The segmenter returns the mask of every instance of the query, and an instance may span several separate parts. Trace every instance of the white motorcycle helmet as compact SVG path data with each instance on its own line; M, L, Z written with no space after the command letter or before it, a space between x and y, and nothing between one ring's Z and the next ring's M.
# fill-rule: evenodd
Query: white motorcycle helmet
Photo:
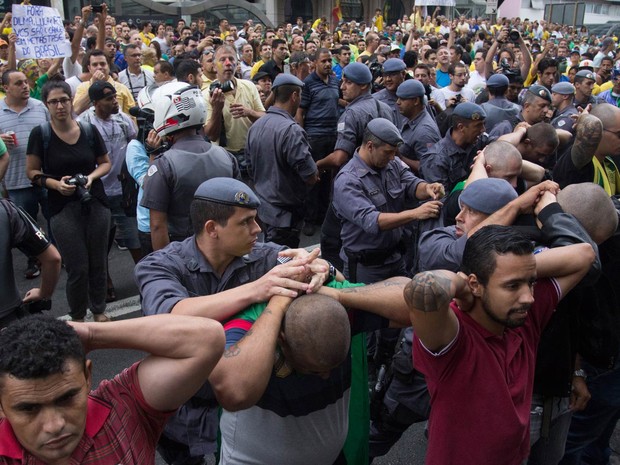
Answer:
M181 82L172 82L159 87L152 96L153 108L155 113L153 126L158 135L162 137L185 128L204 126L207 116L206 104L203 96L198 88L187 83Z

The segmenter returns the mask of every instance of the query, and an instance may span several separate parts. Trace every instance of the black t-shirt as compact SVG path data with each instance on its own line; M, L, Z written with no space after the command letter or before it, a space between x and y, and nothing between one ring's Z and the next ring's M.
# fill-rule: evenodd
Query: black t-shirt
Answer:
M45 154L41 127L37 126L31 131L28 142L27 151L28 156L36 156L41 159L42 171L47 175L59 180L64 176L73 176L77 174L89 175L97 166L96 159L107 153L107 149L98 129L92 125L93 141L89 142L83 130L76 144L68 144L59 138L52 128L48 147ZM60 212L68 202L79 201L77 194L70 196L64 196L56 190L48 190L48 202L51 216ZM104 205L108 204L102 181L98 179L92 182L90 194Z
M577 169L572 161L570 148L561 155L561 156L553 169L553 180L559 184L561 189L571 184L576 184L586 182L593 182L594 178L594 166L592 162L590 162L580 169Z

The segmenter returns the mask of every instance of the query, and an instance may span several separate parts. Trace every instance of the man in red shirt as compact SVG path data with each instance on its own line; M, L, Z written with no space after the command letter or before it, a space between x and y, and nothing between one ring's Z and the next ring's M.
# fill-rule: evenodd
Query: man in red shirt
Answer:
M531 241L505 226L486 226L469 238L463 256L462 271L457 274L443 270L418 273L407 286L404 293L414 331L413 356L416 366L426 377L431 398L431 412L429 424L429 441L426 465L457 463L461 465L515 465L523 463L529 452L529 420L537 345L542 331L548 322L559 300L583 278L597 256L590 244L580 243L545 250L535 255ZM536 206L535 213L540 217L541 210L553 202L554 196L546 191Z
M0 333L0 415L0 464L63 464L74 463L140 465L154 463L155 446L168 416L192 396L203 384L223 353L224 335L222 326L211 319L173 315L158 315L108 323L67 323L48 317L37 316L16 321ZM84 358L87 350L120 348L144 351L151 354L110 380L102 382L97 389L91 392L91 361Z

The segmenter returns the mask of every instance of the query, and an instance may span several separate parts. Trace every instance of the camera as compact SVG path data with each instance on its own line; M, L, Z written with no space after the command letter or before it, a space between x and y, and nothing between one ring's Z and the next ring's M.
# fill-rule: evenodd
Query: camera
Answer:
M88 183L88 178L82 174L76 174L75 176L66 181L66 184L72 185L76 187L75 193L82 204L88 204L92 200L92 196L86 187L85 187Z
M383 74L383 67L381 63L374 61L369 65L369 69L371 73L372 77L372 92L376 92L384 88L383 85L376 82Z
M508 35L510 40L515 43L519 41L521 37L520 33L518 30L514 29L510 31Z
M507 58L503 58L500 63L500 68L499 73L503 74L508 77L520 75L520 70L518 69L511 68L511 67Z
M103 11L102 3L99 1L93 1L95 2L91 2L92 10L93 13L102 13Z
M234 90L234 85L232 81L228 81L220 82L216 80L212 82L209 88L209 92L211 93L216 89L221 89L223 93L226 93Z
M23 302L20 307L20 309L24 316L31 315L39 314L43 312L43 311L47 311L51 309L52 303L51 299L44 299L36 301L28 302Z
M223 42L221 38L219 37L214 37L213 40L213 45L223 45Z

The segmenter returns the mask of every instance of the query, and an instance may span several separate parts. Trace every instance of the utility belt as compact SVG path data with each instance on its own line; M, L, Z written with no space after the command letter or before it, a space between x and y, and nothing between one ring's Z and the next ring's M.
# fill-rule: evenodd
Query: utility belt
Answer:
M349 269L352 262L365 266L378 266L384 264L387 259L391 257L394 253L398 252L402 254L404 250L403 244L400 243L393 247L381 249L371 249L355 252L344 247L344 251L349 261Z

